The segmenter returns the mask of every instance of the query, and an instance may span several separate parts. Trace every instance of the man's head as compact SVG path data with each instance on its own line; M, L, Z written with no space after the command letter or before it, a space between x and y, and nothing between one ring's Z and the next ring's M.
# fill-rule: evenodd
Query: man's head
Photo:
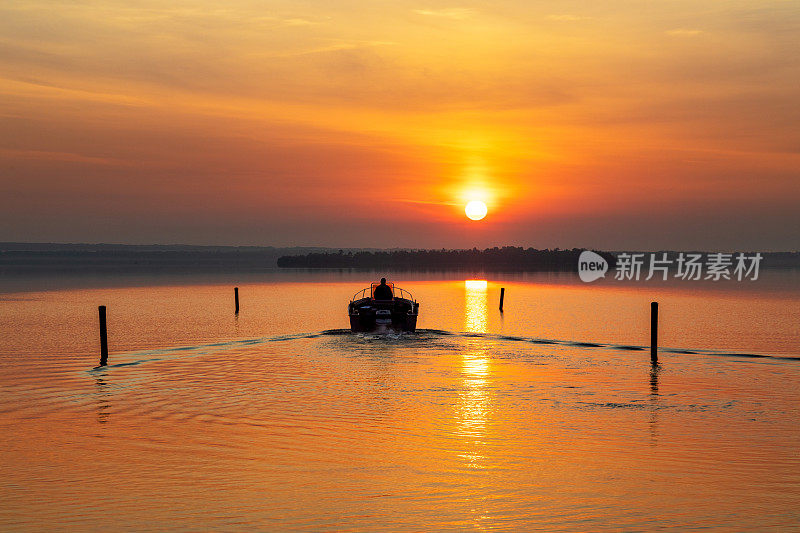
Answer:
M386 278L381 278L381 284L384 285L386 284Z

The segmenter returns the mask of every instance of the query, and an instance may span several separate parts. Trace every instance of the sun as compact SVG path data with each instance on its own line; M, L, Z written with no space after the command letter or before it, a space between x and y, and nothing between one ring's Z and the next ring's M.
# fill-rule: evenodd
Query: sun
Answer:
M467 217L472 220L479 220L483 219L486 215L488 210L486 205L484 202L477 200L472 200L466 204L465 208L465 212Z

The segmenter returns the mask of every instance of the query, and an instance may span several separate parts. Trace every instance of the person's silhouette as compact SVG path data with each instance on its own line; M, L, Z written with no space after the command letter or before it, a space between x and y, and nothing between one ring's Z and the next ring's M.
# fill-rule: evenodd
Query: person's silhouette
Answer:
M374 290L373 298L377 300L391 300L393 297L392 289L386 284L386 278L381 278L381 283Z

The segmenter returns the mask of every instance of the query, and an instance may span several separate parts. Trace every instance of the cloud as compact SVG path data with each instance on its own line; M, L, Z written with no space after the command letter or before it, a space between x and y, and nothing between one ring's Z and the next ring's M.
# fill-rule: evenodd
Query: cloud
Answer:
M476 10L472 8L445 8L443 9L438 9L434 10L428 9L416 9L412 11L419 15L443 18L448 18L456 20L463 20L473 16L476 12Z
M668 35L675 36L694 36L699 35L705 33L701 30L693 29L679 29L675 29L664 32Z
M425 0L412 4L392 3L381 10L364 10L349 2L257 2L250 0L175 2L124 2L64 3L60 0L0 1L0 202L0 233L10 239L36 234L47 240L69 238L181 240L245 239L257 227L273 232L281 225L286 242L382 242L399 216L419 221L421 229L449 213L465 218L446 203L458 195L478 157L496 186L508 191L508 220L531 211L540 219L510 223L498 239L534 239L530 226L541 219L543 239L564 221L544 222L553 213L566 212L593 194L605 198L602 209L640 226L640 206L654 198L686 206L687 221L713 203L722 211L757 203L785 218L783 225L752 225L761 231L785 228L769 238L791 247L792 198L796 200L800 112L795 105L800 58L796 53L798 10L751 0L699 10L689 3L654 3L646 9L579 5L543 8L541 3L505 2L488 8L461 0ZM118 233L89 233L105 226L85 223L84 211L119 221L118 209L128 214ZM565 242L590 239L585 220L561 231ZM395 201L392 210L363 210L386 192ZM440 239L424 235L424 245L460 242L445 227ZM710 237L696 237L688 228L685 242L715 243ZM665 218L630 234L658 232ZM182 218L206 226L181 233ZM240 227L224 236L213 228ZM172 206L176 203L187 207L178 216Z
M76 153L35 150L0 149L0 155L13 160L25 160L52 161L68 163L86 163L96 165L127 166L133 166L132 162L117 158L100 157L88 156Z
M546 17L546 19L556 21L561 21L566 22L586 20L592 17L579 16L568 14L551 14Z
M289 18L283 20L283 23L288 26L304 26L320 24L317 22L302 18Z

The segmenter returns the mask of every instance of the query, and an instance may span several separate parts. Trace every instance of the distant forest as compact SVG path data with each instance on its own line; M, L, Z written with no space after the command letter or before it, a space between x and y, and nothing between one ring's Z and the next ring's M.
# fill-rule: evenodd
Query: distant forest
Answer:
M543 249L514 247L462 250L418 250L338 249L313 247L286 247L155 245L24 243L0 242L0 275L81 273L206 273L263 272L278 268L381 270L454 271L560 271L575 272L581 249ZM800 269L800 252L762 252L761 269L785 268ZM609 263L609 270L615 269L617 252L600 252ZM678 252L669 252L674 259Z
M367 270L468 270L521 272L530 271L551 272L564 271L575 272L582 249L540 249L507 246L509 247L465 250L432 250L338 251L315 252L302 255L288 255L277 258L277 266L283 268L333 268ZM761 268L800 268L800 252L762 252ZM597 252L609 262L609 270L616 268L616 255L621 252ZM667 252L671 258L675 258L678 252ZM708 252L686 252L700 253L707 258ZM650 252L643 252L649 258ZM745 252L751 256L755 252Z
M569 250L553 249L538 250L533 248L510 247L480 249L474 248L470 250L406 250L384 251L348 251L340 250L336 253L311 253L304 255L281 256L276 263L282 268L341 268L370 270L379 269L406 270L488 270L511 271L575 271L579 256L583 249L574 248ZM615 266L614 256L609 253L600 253L609 263L610 269Z

